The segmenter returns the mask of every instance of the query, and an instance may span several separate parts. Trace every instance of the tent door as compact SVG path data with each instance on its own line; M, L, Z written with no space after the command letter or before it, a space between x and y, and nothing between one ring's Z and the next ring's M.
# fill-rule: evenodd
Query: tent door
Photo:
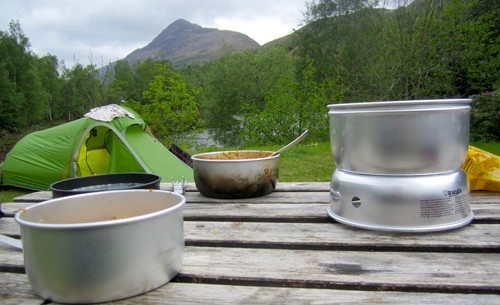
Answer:
M87 135L82 145L81 144L78 160L77 175L80 176L109 173L110 154L106 145L106 135L110 130L103 126L98 126L91 129Z
M77 176L85 176L97 174L102 174L118 172L144 172L143 168L118 136L109 128L105 126L94 126L88 133L80 148L77 164Z

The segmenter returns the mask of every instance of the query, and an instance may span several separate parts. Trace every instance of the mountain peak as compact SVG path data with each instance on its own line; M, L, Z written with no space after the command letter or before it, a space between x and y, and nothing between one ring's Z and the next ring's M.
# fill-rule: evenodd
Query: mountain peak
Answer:
M202 28L201 26L194 24L186 20L181 18L182 19L177 19L177 20L173 22L169 25L167 27L164 31L180 31L198 29Z
M173 65L181 65L205 62L222 55L228 47L236 50L255 49L261 46L257 42L246 35L232 31L220 30L212 28L205 28L184 19L178 19L169 25L156 37L147 45L143 48L135 50L126 57L129 63L139 62L148 58L169 60Z

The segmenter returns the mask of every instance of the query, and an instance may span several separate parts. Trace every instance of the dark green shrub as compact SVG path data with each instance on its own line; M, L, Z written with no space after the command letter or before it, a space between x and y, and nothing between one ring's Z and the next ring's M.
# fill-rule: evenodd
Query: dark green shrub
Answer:
M486 92L476 96L473 96L474 100L471 113L471 130L470 141L480 141L485 142L500 141L500 94L499 90L492 92Z

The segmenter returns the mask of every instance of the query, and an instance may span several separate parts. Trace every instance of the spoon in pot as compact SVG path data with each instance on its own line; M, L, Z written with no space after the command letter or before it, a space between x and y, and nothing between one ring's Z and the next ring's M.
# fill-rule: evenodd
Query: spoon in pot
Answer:
M308 132L307 128L301 135L291 142L285 146L271 154L271 156L275 156L288 149L294 146L300 142L304 139Z

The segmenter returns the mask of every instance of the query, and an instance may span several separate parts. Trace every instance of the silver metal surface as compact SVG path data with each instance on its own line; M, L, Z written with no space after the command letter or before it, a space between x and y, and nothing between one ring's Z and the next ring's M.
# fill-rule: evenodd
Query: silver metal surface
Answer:
M3 243L11 246L12 247L19 249L17 250L22 250L22 244L21 240L16 239L2 234L0 234L0 243Z
M143 293L163 285L175 276L181 268L184 248L183 217L184 196L171 192L155 190L123 190L77 195L55 199L34 205L16 214L15 219L21 226L21 231L26 272L34 291L43 298L64 303L91 303L111 301Z
M344 224L367 229L389 231L412 232L423 232L447 230L457 228L467 224L473 219L473 214L470 208L470 191L466 174L461 170L443 174L420 176L383 176L356 174L339 170L333 173L331 185L331 199L328 213L330 217Z
M470 99L448 99L444 100L429 100L359 103L329 105L330 131L331 148L337 168L350 172L380 175L424 175L449 172L459 169L466 157L469 140L469 133Z
M278 182L279 160L279 155L271 156L273 152L253 150L242 150L240 151L228 151L205 153L192 156L195 183L197 188L204 196L216 198L246 198L262 196L273 192Z

